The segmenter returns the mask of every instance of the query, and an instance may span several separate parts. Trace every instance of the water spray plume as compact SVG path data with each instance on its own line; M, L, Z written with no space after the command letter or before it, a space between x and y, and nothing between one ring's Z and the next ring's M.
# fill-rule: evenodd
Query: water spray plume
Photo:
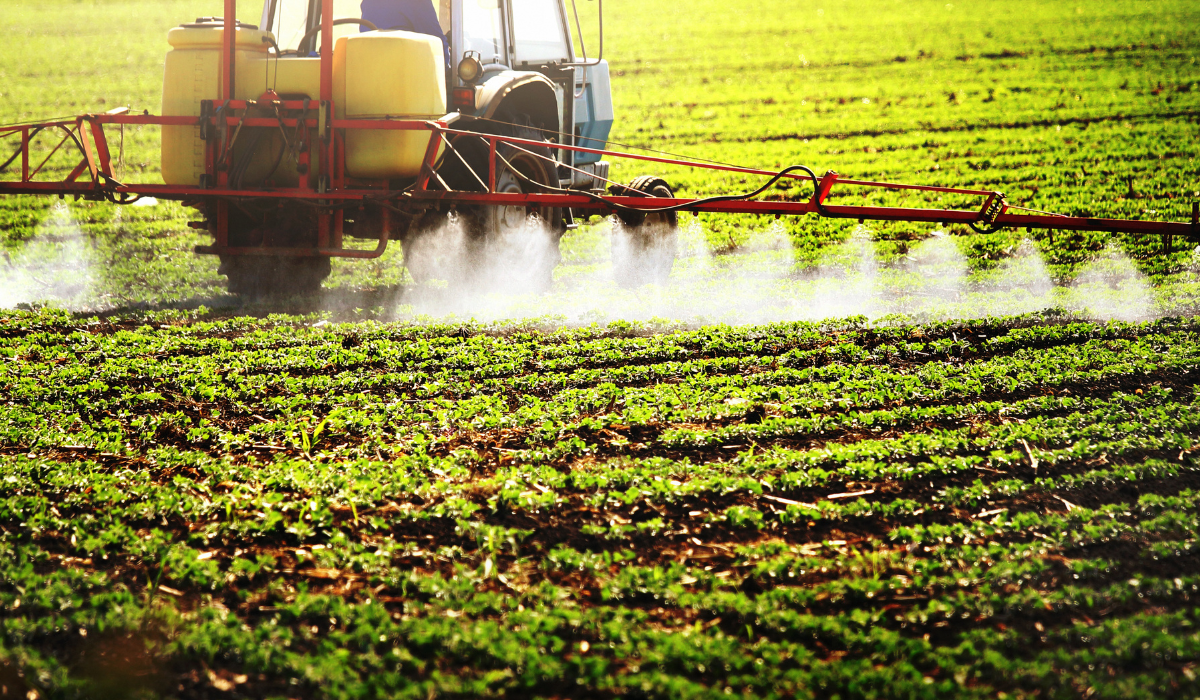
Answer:
M739 324L821 319L844 315L875 314L878 294L878 267L867 231L860 228L848 242L837 247L810 274L795 273L795 254L791 238L781 223L750 234L748 241L731 254L714 255L709 248L703 228L695 217L683 220L677 235L677 256L673 271L666 283L624 289L616 283L607 241L614 233L611 222L576 233L567 260L559 269L551 292L515 294L512 272L519 269L520 256L500 257L478 276L483 282L451 288L449 284L420 287L405 302L404 311L413 315L470 317L480 320L556 316L568 323L666 318L698 322L721 322ZM452 248L459 244L456 237L449 234L442 243ZM543 231L531 226L528 235L534 242ZM519 240L513 252L522 250Z
M418 284L406 303L414 310L424 315L441 316L451 315L484 318L504 317L509 304L530 297L539 299L549 282L547 271L557 266L560 257L552 244L554 235L539 219L531 217L522 225L485 240L472 235L471 220L459 216L452 216L436 229L416 236L410 243L405 258Z
M1086 265L1076 278L1072 286L1070 296L1071 306L1096 319L1135 322L1151 319L1159 315L1148 280L1121 249L1111 243L1098 257Z
M909 272L918 276L924 287L922 291L927 295L946 301L957 301L963 291L963 284L968 272L967 259L960 251L954 238L939 230L934 232L932 236L918 244L910 254L906 262L906 267Z
M902 259L884 264L877 257L870 230L861 224L845 242L828 248L817 264L798 270L791 236L780 223L748 234L745 243L726 254L713 254L698 218L683 219L677 236L678 252L674 268L668 281L627 289L616 284L610 259L611 222L572 233L565 246L567 255L549 292L539 293L521 281L526 244L546 232L533 222L509 247L510 255L498 254L485 265L475 283L458 287L435 282L408 294L400 316L451 316L481 320L550 317L569 325L617 320L669 319L695 323L752 324L858 316L873 318L895 313L948 320L1028 313L1065 306L1097 319L1142 320L1156 315L1148 284L1128 259L1114 247L1084 269L1071 288L1056 288L1037 246L1026 238L996 268L972 273L956 239L941 231L914 245ZM449 230L438 245L460 246L462 238Z
M822 320L828 318L859 315L871 317L878 315L880 302L879 267L869 229L859 225L855 230L849 240L835 247L825 255L815 274L802 278L809 288L796 307L795 320Z
M13 308L21 305L42 304L62 305L72 309L88 301L92 287L92 253L68 207L61 203L56 203L38 228L34 236L13 253L6 253L3 266L0 270L0 308Z

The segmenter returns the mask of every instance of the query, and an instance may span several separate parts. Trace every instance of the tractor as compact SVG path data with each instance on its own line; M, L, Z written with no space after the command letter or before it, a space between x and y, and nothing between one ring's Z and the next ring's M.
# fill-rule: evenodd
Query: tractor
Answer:
M200 250L218 254L231 293L252 296L314 292L330 272L330 256L295 254L322 248L322 225L345 238L400 241L409 272L418 283L438 279L468 287L496 255L519 256L500 283L541 290L550 286L562 235L577 224L572 209L550 205L409 201L404 197L426 173L432 190L502 194L605 192L610 166L598 153L561 149L562 145L604 150L614 118L607 60L577 56L565 0L389 0L410 14L373 13L402 26L376 26L367 0L333 0L332 42L333 120L448 120L457 132L449 136L420 131L339 131L330 135L285 121L285 105L299 104L293 115L321 111L323 17L321 0L266 0L259 26L237 23L230 98L249 102L235 124L215 127L163 127L162 170L166 184L208 187L222 183L247 197L187 201L205 214L204 228L224 227L225 245ZM225 18L206 17L170 30L163 94L163 117L220 117L210 101L221 89ZM617 281L630 286L666 279L674 258L675 215L622 212L613 245ZM338 186L389 193L372 206L337 209L330 223L328 204L292 206L253 194L268 190L306 189L323 193ZM661 178L643 177L630 184L629 193L672 198L673 193ZM321 158L322 137L334 142L330 172L322 176L313 165ZM206 142L220 140L214 179ZM482 135L518 138L525 144L488 141ZM432 147L432 173L424 160Z

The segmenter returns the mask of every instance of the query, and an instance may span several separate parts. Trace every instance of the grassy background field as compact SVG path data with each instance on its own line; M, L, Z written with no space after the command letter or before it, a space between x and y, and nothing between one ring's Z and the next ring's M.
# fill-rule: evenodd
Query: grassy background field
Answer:
M1183 316L1200 296L1192 250L1153 258L1154 243L1094 235L931 237L928 228L709 217L684 222L689 246L704 248L680 269L724 282L616 295L609 280L582 291L613 295L618 320L564 328L563 319L379 323L412 294L395 252L378 262L340 264L315 305L243 306L223 292L214 261L197 258L179 206L127 207L16 198L0 201L5 255L0 305L30 291L103 313L38 308L0 313L0 698L569 698L1151 698L1200 696L1198 537L1200 325ZM608 49L619 116L614 141L768 168L798 162L855 176L1005 189L1018 204L1067 212L1184 219L1197 192L1199 9L1187 2L667 2L608 0ZM902 286L943 272L911 266L931 249L967 265L966 298L1033 249L1059 285L1087 277L1097 255L1149 280L1143 323L1094 323L1050 297L1021 317L985 317L1012 309L993 296L917 316L856 315L819 322L735 326L651 320L655 294L693 296L690 310L759 288L722 274L766 257L785 288L839 257L878 260L880 284ZM167 28L220 10L218 2L7 2L0 34L0 123L119 107L156 110ZM556 292L510 307L540 316L570 292L573 269L604 269L604 224L570 234ZM127 130L122 178L156 180L157 133ZM748 190L752 181L663 173L688 193ZM833 276L833 297L857 295L853 279ZM1073 293L1103 296L1106 282Z

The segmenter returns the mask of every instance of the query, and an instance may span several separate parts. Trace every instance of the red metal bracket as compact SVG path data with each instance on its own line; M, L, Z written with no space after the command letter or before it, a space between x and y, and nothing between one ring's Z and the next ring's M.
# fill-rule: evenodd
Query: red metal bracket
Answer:
M991 193L981 209L979 215L979 222L990 226L994 226L998 217L1007 211L1008 205L1004 194L1000 192Z
M22 128L22 141L21 145L22 153L22 182L28 182L30 178L29 145L30 147L30 131L29 127Z
M497 159L497 141L494 137L488 139L489 143L489 160L488 185L488 193L496 193L497 179L496 165Z
M237 29L236 8L237 0L224 0L224 12L223 49L221 58L222 76L222 100L234 100L235 92L236 62L236 33Z
M444 131L438 122L427 122L426 126L434 132L430 137L426 152L423 158L422 166L415 186L418 191L425 191L429 189L429 182L435 176L437 156L441 142L440 136Z
M822 215L826 215L823 209L824 201L828 196L832 188L836 183L839 176L834 170L828 170L818 183L812 199L812 204Z

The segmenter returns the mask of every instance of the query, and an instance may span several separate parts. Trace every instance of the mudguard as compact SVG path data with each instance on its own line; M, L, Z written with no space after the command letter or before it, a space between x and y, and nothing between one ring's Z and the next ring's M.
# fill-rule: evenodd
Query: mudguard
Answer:
M476 91L476 116L492 119L503 110L510 115L521 114L528 115L534 125L549 132L547 136L560 132L562 111L560 90L557 85L540 73L533 72L505 70L488 78Z

